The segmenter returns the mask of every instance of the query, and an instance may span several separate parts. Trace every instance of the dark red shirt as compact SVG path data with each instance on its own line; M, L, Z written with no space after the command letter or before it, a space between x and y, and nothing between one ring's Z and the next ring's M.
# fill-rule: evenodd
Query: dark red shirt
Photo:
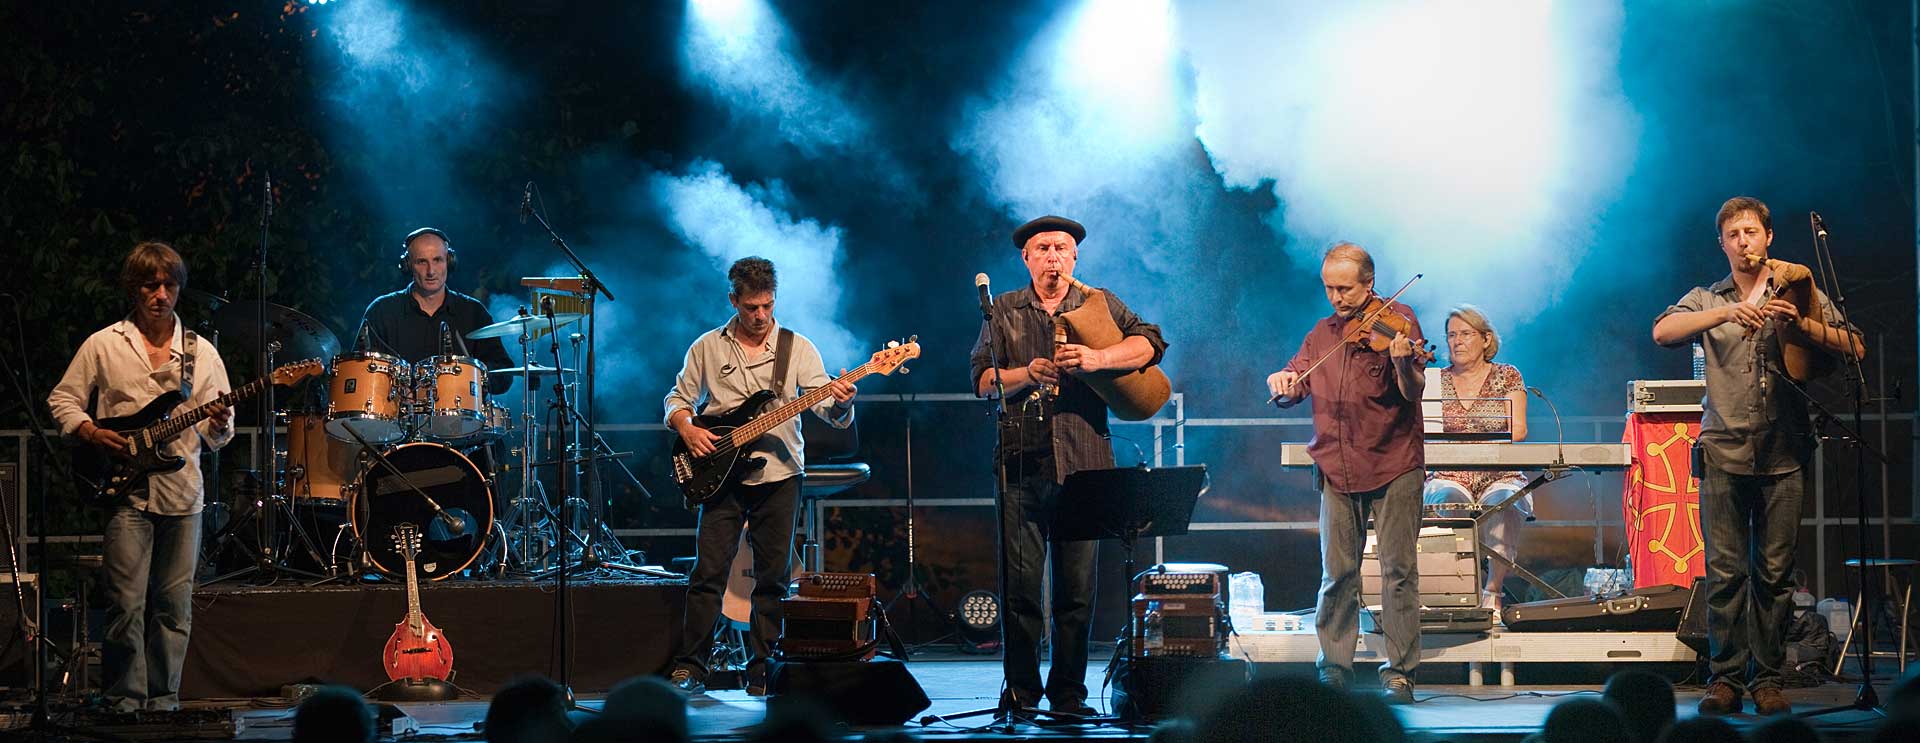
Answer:
M1380 488L1410 470L1425 470L1420 402L1406 399L1399 389L1389 355L1355 343L1338 348L1349 321L1336 315L1317 321L1285 368L1301 373L1331 350L1332 354L1301 382L1311 404L1315 432L1307 450L1331 488L1338 492L1363 492ZM1425 339L1414 311L1398 304L1391 309L1413 321L1415 345L1424 345ZM1425 366L1415 360L1416 374Z

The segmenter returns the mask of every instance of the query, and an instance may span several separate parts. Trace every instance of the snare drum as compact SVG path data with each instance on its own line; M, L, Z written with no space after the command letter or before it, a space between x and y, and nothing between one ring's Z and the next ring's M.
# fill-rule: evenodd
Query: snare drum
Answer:
M407 431L402 413L404 401L403 394L411 377L409 364L397 357L371 352L359 352L337 356L333 359L333 375L329 385L329 398L326 428L328 434L343 441L355 441L348 428L370 443L392 443L405 438Z
M358 443L338 441L326 434L326 418L317 414L294 414L287 417L288 442L287 455L288 491L296 505L346 505L345 485L357 475L357 455L360 449Z
M415 426L426 438L452 442L464 441L478 435L487 424L486 373L484 364L472 357L444 355L422 360L415 368L415 399L421 402L421 415Z

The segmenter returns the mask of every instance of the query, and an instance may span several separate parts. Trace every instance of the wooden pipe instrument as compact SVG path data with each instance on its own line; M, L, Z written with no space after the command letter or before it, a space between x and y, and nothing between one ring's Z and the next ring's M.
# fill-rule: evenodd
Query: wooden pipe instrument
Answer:
M1773 299L1780 299L1794 305L1800 317L1814 319L1819 323L1824 316L1824 309L1815 290L1811 272L1805 265L1749 254L1743 257L1752 266L1766 265L1769 273L1767 290L1756 300L1762 305ZM1782 360L1787 376L1797 382L1804 383L1830 374L1837 366L1836 354L1815 342L1804 333L1778 333L1781 342Z
M1149 419L1167 404L1171 394L1170 380L1157 364L1143 369L1124 372L1105 371L1078 375L1108 406L1115 417L1128 422ZM1055 343L1074 342L1096 350L1107 348L1123 341L1125 336L1113 320L1105 291L1093 288L1070 276L1068 281L1083 293L1085 299L1080 307L1056 316Z

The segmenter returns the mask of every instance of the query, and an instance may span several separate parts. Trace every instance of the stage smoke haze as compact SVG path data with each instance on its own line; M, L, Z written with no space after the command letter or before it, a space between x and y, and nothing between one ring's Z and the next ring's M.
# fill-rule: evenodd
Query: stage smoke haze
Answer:
M737 259L757 255L773 261L778 275L775 318L813 341L832 371L857 365L866 355L854 346L853 335L839 322L842 285L837 271L843 255L840 228L791 215L786 207L791 198L780 181L740 186L716 163L702 161L683 176L656 174L648 187L674 233L709 258L715 287L726 287L725 270Z

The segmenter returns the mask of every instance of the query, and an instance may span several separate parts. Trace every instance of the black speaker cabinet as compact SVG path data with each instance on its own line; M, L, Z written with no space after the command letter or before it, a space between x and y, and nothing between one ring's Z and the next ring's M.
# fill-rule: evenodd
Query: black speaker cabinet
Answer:
M806 699L821 704L846 723L857 726L902 725L930 706L931 701L903 662L883 660L867 662L776 662L770 667L769 690L775 704L782 699Z
M1705 587L1705 577L1695 577L1692 584L1691 597L1682 616L1676 635L1677 639L1700 655L1705 656L1709 654L1708 626L1707 621L1707 591Z

